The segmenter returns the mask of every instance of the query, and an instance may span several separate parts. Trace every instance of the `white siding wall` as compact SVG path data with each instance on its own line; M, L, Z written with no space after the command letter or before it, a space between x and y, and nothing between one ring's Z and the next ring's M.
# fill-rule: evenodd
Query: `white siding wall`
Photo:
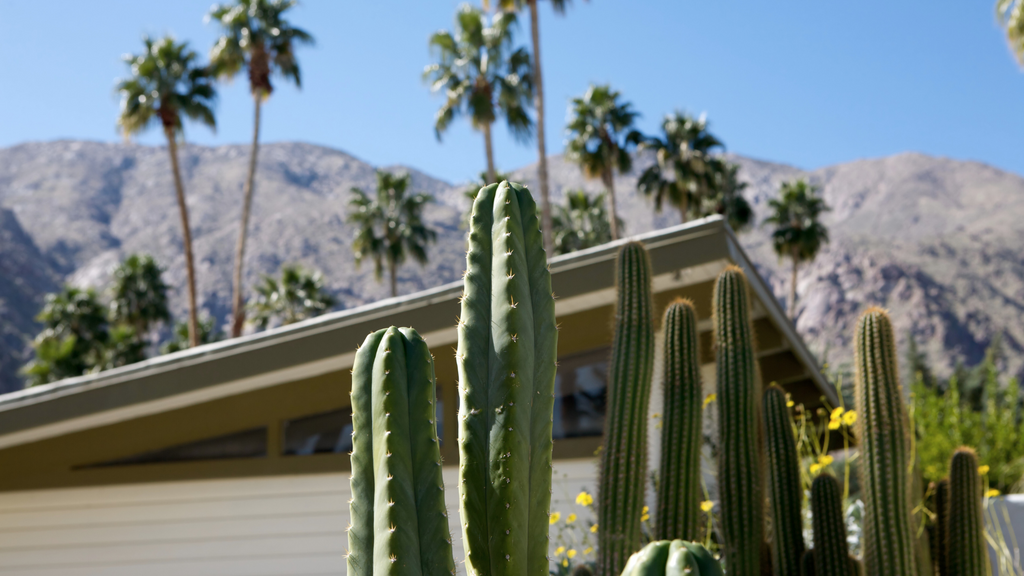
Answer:
M264 478L143 484L24 492L0 493L0 576L303 576L344 574L349 491L347 473ZM595 469L592 461L564 461L556 464L553 508L567 511L580 509L572 501L581 488L593 489ZM446 492L458 562L463 556L457 509L456 467L445 468Z

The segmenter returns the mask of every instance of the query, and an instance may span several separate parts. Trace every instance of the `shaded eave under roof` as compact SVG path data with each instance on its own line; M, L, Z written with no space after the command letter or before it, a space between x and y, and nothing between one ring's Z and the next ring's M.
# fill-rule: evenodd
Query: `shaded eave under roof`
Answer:
M431 345L453 342L462 282L458 281L427 290L317 317L300 323L154 358L137 364L0 395L0 448L140 416L136 407L145 404L150 414L350 367L355 348L367 333L386 325L415 326ZM638 239L650 250L654 276L685 271L728 259L746 271L754 297L820 391L835 405L839 405L834 389L823 378L816 363L764 281L759 277L731 230L718 215L555 258L549 264L560 314L590 307L600 292L606 300L613 290L614 260L621 244Z

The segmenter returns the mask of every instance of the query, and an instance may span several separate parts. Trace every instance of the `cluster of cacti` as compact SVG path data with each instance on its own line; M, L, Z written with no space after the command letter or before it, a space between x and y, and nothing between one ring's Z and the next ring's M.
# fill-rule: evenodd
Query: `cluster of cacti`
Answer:
M774 576L799 576L801 559L804 552L801 511L803 496L797 450L788 404L788 399L784 390L777 386L770 386L765 391L763 405L768 473L768 492L773 530L771 559Z
M974 451L968 448L961 448L954 453L950 466L946 536L946 559L948 574L956 576L986 576L990 575L989 560L984 535L982 501L982 484L978 469L978 461Z
M739 267L730 266L720 274L714 287L713 298L714 331L717 350L717 397L719 412L719 470L718 477L725 562L729 573L739 576L753 576L760 572L764 511L760 434L761 420L761 400L759 375L755 355L747 281Z
M699 505L701 498L700 454L702 439L702 391L698 341L697 314L692 302L680 299L671 303L664 314L663 397L661 452L657 498L656 538L663 540L697 540L701 521Z
M813 480L811 492L811 500L814 546L811 556L813 563L815 576L856 576L848 550L846 528L843 513L840 487L836 479L828 474L821 474Z
M882 574L898 576L911 576L915 574L915 539L911 527L911 486L908 474L909 452L909 426L902 392L897 376L895 337L888 315L881 308L871 308L860 317L855 334L855 390L857 410L859 415L857 433L861 456L862 497L865 505L862 536L864 563L868 574Z
M656 541L650 543L637 552L631 555L623 571L621 576L722 576L723 572L717 560L700 544L677 539Z
M440 455L435 422L435 381L432 357L426 344L414 329L392 327L370 334L356 354L352 373L352 464L350 513L352 522L348 534L347 570L350 576L370 576L376 573L449 576L455 574L450 533L444 497Z
M641 244L632 242L624 245L619 254L616 273L617 289L613 340L609 371L604 446L601 456L598 516L599 521L597 573L602 576L619 574L630 555L639 548L641 535L641 513L644 503L647 468L647 420L654 359L654 318L651 288L651 268L647 252Z

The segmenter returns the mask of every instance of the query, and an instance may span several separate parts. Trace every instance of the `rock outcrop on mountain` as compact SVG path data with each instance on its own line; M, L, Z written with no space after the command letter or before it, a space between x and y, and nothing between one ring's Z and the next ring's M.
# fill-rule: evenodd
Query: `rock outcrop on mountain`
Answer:
M1011 371L1024 371L1024 262L1016 252L1024 236L1024 178L980 164L904 153L805 172L789 166L736 157L759 223L766 215L766 205L782 181L802 176L821 186L832 211L826 216L833 242L800 274L797 325L813 350L835 364L850 360L850 339L857 312L872 303L891 309L902 338L912 334L937 366L946 370L959 361L976 362L994 335L1003 332ZM0 149L0 392L21 387L15 370L27 357L26 343L38 328L32 320L45 294L64 282L103 287L114 265L130 252L151 253L165 268L175 315L184 316L186 301L180 226L166 148L59 140ZM351 187L374 188L374 167L340 151L302 143L276 143L261 146L246 272L248 286L289 262L320 270L343 308L379 299L387 287L374 279L372 264L356 269L351 251L352 230L344 223ZM230 312L232 262L248 146L203 147L181 146L181 161L195 243L200 308L223 322ZM458 279L464 266L464 238L458 219L467 206L462 188L397 165L386 169L410 172L414 188L436 197L425 218L439 233L426 268L411 262L399 269L399 291L404 294ZM639 156L634 172L616 179L620 210L629 234L677 224L679 216L672 209L658 215L636 191L636 175L651 159ZM788 267L772 253L767 230L756 225L739 237L778 296L787 294ZM600 183L585 180L577 167L553 156L550 165L554 198L575 187L597 192ZM535 180L535 168L526 166L513 176L529 184Z

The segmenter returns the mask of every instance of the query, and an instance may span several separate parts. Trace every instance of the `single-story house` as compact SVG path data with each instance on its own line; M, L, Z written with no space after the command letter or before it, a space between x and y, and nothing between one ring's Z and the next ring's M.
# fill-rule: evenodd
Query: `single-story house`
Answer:
M391 325L414 326L424 336L436 358L438 422L450 507L455 518L457 375L454 353L460 281L428 290L322 316L301 323L155 358L138 364L0 396L0 575L65 576L243 575L247 576L343 574L346 539L350 437L349 386L353 354L368 332ZM602 441L608 350L611 342L617 242L552 259L550 266L560 328L554 424L555 506L570 502L581 487L594 486L594 453ZM650 249L657 309L679 296L692 298L699 312L705 392L715 389L710 312L712 285L718 273L731 262L748 271L760 367L764 382L778 382L807 407L839 402L802 341L722 218L714 217L634 237ZM652 396L652 413L660 411L659 377Z

